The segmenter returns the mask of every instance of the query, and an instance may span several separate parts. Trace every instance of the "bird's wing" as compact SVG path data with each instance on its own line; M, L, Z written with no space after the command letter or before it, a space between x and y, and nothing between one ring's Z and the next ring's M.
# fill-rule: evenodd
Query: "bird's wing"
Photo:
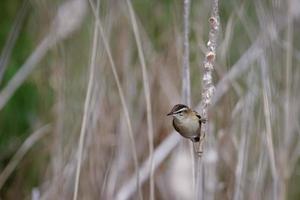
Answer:
M174 121L174 118L173 121L173 126L176 131L181 134L180 131L180 130L176 125Z
M205 123L206 121L206 119L203 119L199 113L195 111L193 111L196 115L199 120L200 125L201 123Z
M200 120L201 120L201 116L198 112L194 111L193 111L198 118Z

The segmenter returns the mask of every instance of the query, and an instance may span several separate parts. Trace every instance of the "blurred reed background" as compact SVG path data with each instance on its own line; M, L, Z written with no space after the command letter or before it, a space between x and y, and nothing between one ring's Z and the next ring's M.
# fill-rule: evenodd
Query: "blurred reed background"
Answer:
M220 26L213 79L216 88L209 114L208 132L203 148L201 184L195 188L194 162L189 149L189 142L173 132L171 121L166 115L173 105L181 102L183 50L183 1L119 0L2 0L0 16L0 44L1 48L0 71L0 199L73 199L134 199L195 199L195 189L200 193L199 199L287 199L296 200L300 198L300 134L300 70L299 66L300 60L300 0L249 1L229 0L219 2ZM200 109L204 59L209 30L208 20L211 12L211 0L191 0L189 23L190 27L190 42L191 106Z

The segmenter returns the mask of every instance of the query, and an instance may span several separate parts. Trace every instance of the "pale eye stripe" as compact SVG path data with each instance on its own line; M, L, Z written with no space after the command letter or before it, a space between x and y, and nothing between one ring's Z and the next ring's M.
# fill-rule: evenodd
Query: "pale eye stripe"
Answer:
M179 113L187 110L187 108L183 108L173 113L174 114L178 114Z

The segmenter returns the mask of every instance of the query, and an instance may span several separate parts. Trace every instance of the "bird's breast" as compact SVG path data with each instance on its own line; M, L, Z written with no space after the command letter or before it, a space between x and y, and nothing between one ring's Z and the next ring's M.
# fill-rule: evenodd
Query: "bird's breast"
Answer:
M200 134L199 131L200 130L199 127L200 126L199 121L198 119L191 119L187 118L189 119L183 119L179 121L176 120L174 124L175 129L183 136L188 138L198 136ZM178 127L175 127L176 126Z

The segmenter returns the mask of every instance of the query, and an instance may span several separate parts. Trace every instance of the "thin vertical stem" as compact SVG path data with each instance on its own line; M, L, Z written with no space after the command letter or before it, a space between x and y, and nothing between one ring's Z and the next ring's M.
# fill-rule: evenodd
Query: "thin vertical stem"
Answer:
M282 150L284 151L282 155L284 156L283 161L284 165L288 164L288 158L290 154L290 148L289 148L293 139L293 133L291 133L290 112L290 106L291 74L292 65L293 47L293 29L294 31L293 22L293 18L291 12L291 6L292 2L288 0L288 5L287 28L286 38L287 42L286 59L286 64L285 93L284 118L284 142ZM286 192L287 184L286 177L288 166L283 166L280 178L280 199L285 199L286 197Z
M16 168L20 162L26 154L32 147L33 145L41 139L47 134L48 134L50 130L52 125L51 124L47 124L37 130L30 135L23 143L10 160L9 162L1 172L0 175L0 191L9 177Z
M149 146L149 155L150 161L149 165L150 169L150 200L154 200L155 198L154 183L154 178L153 157L153 153L154 143L153 139L154 135L153 130L153 126L152 113L150 93L149 82L147 73L146 64L143 52L140 36L135 16L133 8L130 0L126 0L129 9L131 21L132 23L134 34L136 41L138 49L138 53L141 64L143 80L143 84L146 103L147 117L148 134Z
M121 83L117 72L115 63L112 56L111 52L106 35L105 35L101 20L97 13L97 12L93 3L91 0L88 1L90 5L96 21L97 26L100 32L101 37L103 41L105 50L107 54L114 77L115 80L117 85L118 91L120 97L121 103L125 117L127 126L128 128L128 133L131 144L131 150L133 155L134 165L136 176L136 185L138 192L140 200L141 199L143 198L139 180L140 180L139 170L139 166L137 154L135 141L134 137L130 118L128 108L126 104L126 103L123 90L121 86Z
M182 73L182 97L183 103L188 105L189 107L191 104L191 95L190 76L189 56L190 52L189 51L189 26L190 4L190 0L184 0L184 12L183 16L184 20L183 47L183 54Z
M218 4L218 0L213 0L212 11L212 12L211 16L209 20L210 26L209 36L209 40L207 44L208 51L206 54L205 59L203 65L204 69L202 85L203 85L202 94L202 113L204 118L207 118L208 107L211 103L212 97L214 93L214 89L215 90L212 78L212 74L214 67L214 63L216 55L217 40L219 29L219 25ZM206 130L204 127L203 132L203 134Z
M189 58L190 54L189 47L190 23L189 25L190 10L191 4L190 0L184 0L183 11L183 49L182 70L182 101L183 103L189 105L187 106L191 106L191 93L190 74L190 67ZM194 146L191 142L190 145L190 151L192 159L192 175L195 177L195 160ZM194 179L193 177L193 191L195 188L195 178Z
M271 93L269 75L269 71L268 66L264 57L262 57L261 60L261 76L263 87L263 104L265 120L266 132L266 147L269 155L271 171L273 182L273 198L274 200L281 199L280 195L281 193L281 189L283 189L279 187L279 178L275 160L275 154L273 140L273 133L271 123L271 109L270 107Z
M203 125L203 127L201 131L201 135L203 138L206 134L208 126L207 127L208 121L208 108L209 106L212 102L212 98L215 89L212 78L212 74L214 67L214 63L216 55L217 40L219 29L219 24L218 4L218 0L214 0L213 3L212 8L212 12L211 16L209 20L210 26L209 36L209 40L207 44L208 51L206 54L205 59L203 64L204 70L202 84L202 117L206 119L207 121ZM202 150L202 141L199 147L201 152Z
M23 1L22 5L17 14L15 19L14 20L12 27L9 33L4 46L1 53L0 58L0 84L2 81L2 79L6 69L12 53L12 51L15 46L17 39L19 36L21 29L23 26L27 15L29 10L29 1L27 0L23 0Z
M75 180L74 191L73 200L77 200L78 194L78 190L80 178L81 165L83 152L84 140L86 134L87 122L89 111L89 106L91 99L92 93L92 89L94 81L95 62L96 58L99 33L95 22L95 25L93 39L92 53L90 67L90 71L88 84L87 91L84 104L84 112L82 121L80 134L79 141L79 145L77 155L77 162ZM99 10L100 4L100 0L97 0L97 10Z
M285 70L286 68L285 87L285 105L284 110L285 108L284 127L285 138L284 143L284 149L287 150L290 143L290 139L291 137L289 124L290 120L290 97L291 77L292 60L293 50L293 20L291 15L289 11L288 13L287 22L287 33L286 37L287 43L286 41L287 46L286 55L286 65ZM291 4L290 2L289 5Z
M206 119L206 123L204 123L201 129L200 141L199 148L198 152L203 152L203 142L206 135L208 131L208 110L209 104L210 106L212 102L212 98L215 89L212 78L212 73L214 68L214 64L216 55L217 40L218 36L220 23L218 9L218 0L212 0L212 11L211 16L209 19L210 28L209 35L209 39L207 43L208 52L206 53L204 62L203 63L203 71L204 69L202 84L202 100L201 104L202 110L202 117ZM199 156L197 162L196 189L196 197L201 200L201 194L203 198L203 179L204 167L202 162L201 164L201 156Z
M270 162L271 166L271 170L273 181L273 197L275 200L278 199L278 194L277 196L278 188L278 178L276 166L275 161L274 148L272 136L272 131L270 117L270 111L268 99L265 89L263 95L264 110L266 127L266 137L267 147L269 154Z

